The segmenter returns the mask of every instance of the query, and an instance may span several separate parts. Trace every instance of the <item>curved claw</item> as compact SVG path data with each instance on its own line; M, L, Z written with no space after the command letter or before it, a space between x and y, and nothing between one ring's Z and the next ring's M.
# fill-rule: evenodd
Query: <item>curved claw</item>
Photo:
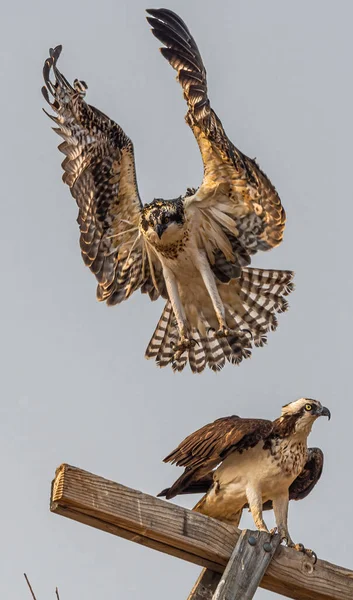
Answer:
M171 342L171 347L173 350L175 354L175 359L179 359L183 353L184 352L190 348L195 346L199 343L198 340L197 340L193 338L181 337L177 344L173 342Z
M315 565L317 561L318 558L316 553L313 550L306 548L305 547L302 543L297 543L299 544L294 544L293 547L296 550L303 553L310 558L313 559L313 564Z
M227 337L238 334L238 332L231 329L224 325L223 325L215 332L216 337L222 338L223 337Z

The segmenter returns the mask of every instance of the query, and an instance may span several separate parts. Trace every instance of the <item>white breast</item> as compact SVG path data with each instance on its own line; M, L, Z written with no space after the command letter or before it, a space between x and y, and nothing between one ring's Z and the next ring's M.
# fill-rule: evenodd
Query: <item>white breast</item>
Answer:
M241 454L235 452L228 457L215 472L215 479L220 483L220 488L229 487L228 493L245 498L245 490L249 486L258 488L261 492L264 500L272 498L273 493L277 493L282 489L287 489L302 470L306 459L306 446L301 440L291 441L283 441L270 449L264 450L262 441L253 448L245 451Z

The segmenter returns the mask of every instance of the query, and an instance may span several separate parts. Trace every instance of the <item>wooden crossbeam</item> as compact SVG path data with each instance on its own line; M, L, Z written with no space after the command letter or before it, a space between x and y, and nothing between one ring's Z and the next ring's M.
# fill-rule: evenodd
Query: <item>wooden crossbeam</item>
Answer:
M102 530L210 569L216 573L223 573L241 533L237 528L132 489L77 468L65 464L58 468L52 485L51 502L51 511ZM296 600L347 600L353 597L353 572L319 559L315 567L309 558L294 550L279 546L260 584L264 588ZM208 584L212 583L208 573Z

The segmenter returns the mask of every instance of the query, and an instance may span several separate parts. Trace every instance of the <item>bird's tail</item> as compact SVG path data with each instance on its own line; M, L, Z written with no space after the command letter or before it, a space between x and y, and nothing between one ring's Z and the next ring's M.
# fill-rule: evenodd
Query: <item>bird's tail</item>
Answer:
M186 469L183 474L170 488L166 488L159 493L156 497L165 497L168 499L175 497L177 495L181 495L198 493L206 494L213 484L213 474L208 474L199 479L195 479L195 469Z
M225 308L227 325L233 331L228 337L219 337L200 310L198 327L191 328L191 334L195 344L180 354L175 349L179 339L178 327L170 301L166 303L162 314L146 351L146 358L154 358L160 367L171 365L174 371L182 371L188 361L192 372L201 373L208 365L214 372L222 369L226 361L237 365L244 359L250 357L252 346L263 346L267 341L266 333L277 328L277 313L286 312L288 304L285 298L294 288L292 281L294 273L290 271L266 270L251 268L243 268L239 278L232 281L228 284L221 284L218 288Z

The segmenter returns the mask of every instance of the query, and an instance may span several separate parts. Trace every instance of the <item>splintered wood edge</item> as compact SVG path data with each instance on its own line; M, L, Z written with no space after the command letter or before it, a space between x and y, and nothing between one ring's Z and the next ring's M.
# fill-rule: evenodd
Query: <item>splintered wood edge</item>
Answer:
M51 503L55 503L61 499L63 495L64 483L65 470L70 466L64 463L57 468L55 473L55 477L52 483L51 498Z
M161 500L67 464L63 464L57 469L52 485L50 508L53 512L149 547L222 573L241 532L234 527ZM296 600L346 600L353 597L353 572L319 559L315 567L310 559L291 549L279 546L260 584L264 588ZM93 482L112 490L116 487L118 495L126 496L114 509L118 517L118 522L114 522L111 514L107 514L96 505L92 509L89 505L97 492L97 484L94 490ZM136 498L150 505L150 511L160 518L160 511L166 512L165 523L159 524L155 533L152 526L144 525L134 505L128 518L118 515L129 501L136 502ZM191 536L187 529L183 535L186 547L172 524L184 519L185 523L189 521ZM210 533L208 543L209 551L205 550L205 531ZM104 491L102 502L109 496L108 490ZM211 534L216 535L214 541ZM230 541L234 545L230 549Z

